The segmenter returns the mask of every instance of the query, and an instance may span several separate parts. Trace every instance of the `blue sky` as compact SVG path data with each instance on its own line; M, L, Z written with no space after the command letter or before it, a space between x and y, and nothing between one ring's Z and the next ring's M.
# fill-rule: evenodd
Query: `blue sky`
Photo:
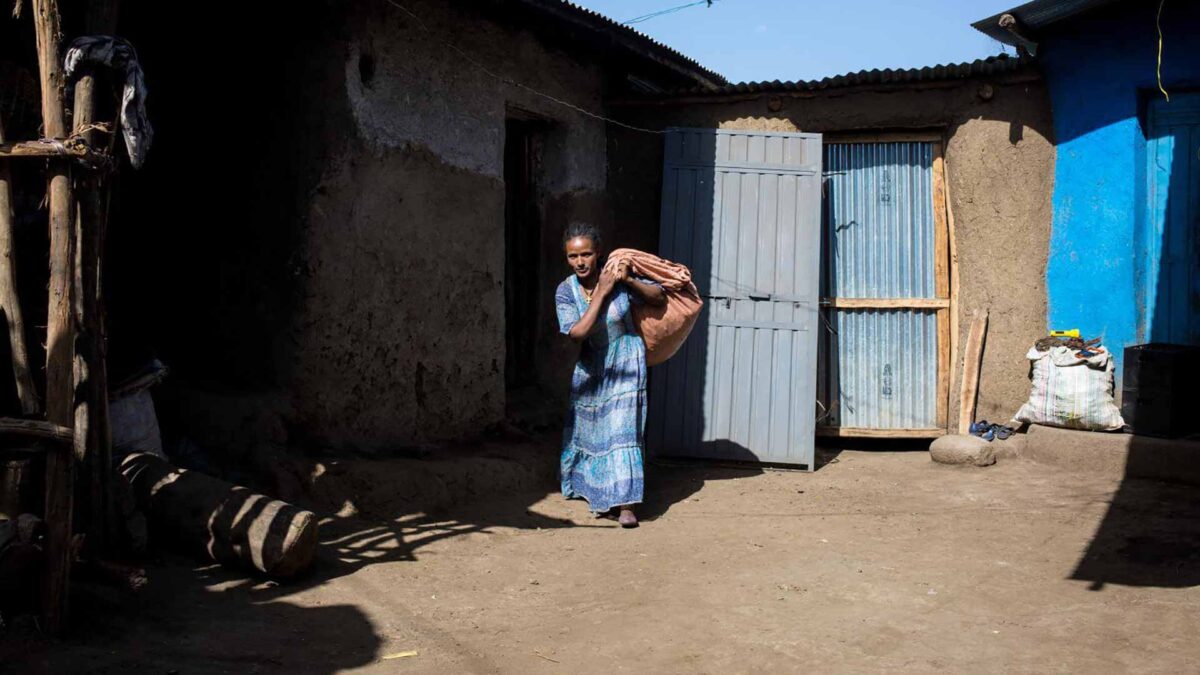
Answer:
M872 68L907 68L968 61L999 53L1002 45L971 28L970 23L1017 5L1025 0L716 0L711 8L700 5L638 23L632 26L734 81L806 80ZM572 0L621 22L659 10L686 4L689 0Z

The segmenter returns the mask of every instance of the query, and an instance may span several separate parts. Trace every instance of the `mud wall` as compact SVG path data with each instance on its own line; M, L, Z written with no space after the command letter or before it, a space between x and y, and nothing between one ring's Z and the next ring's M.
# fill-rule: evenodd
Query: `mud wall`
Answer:
M1023 357L1032 341L1045 333L1047 317L1046 274L1055 155L1048 98L1043 83L1030 74L1002 79L981 79L903 87L846 89L793 95L743 95L738 97L682 99L641 103L627 102L617 109L623 120L656 130L671 126L834 133L938 129L947 140L946 165L955 222L959 280L959 345L964 345L973 310L987 308L991 315L978 404L978 418L1006 421L1028 396L1028 364ZM609 185L614 222L652 232L660 211L662 138L614 127L610 129ZM957 420L962 348L951 385L950 421Z
M544 247L556 253L557 234L569 219L600 220L606 174L604 126L491 77L448 52L442 41L450 40L495 73L592 109L601 109L601 69L548 49L531 34L477 21L469 31L454 28L471 22L472 17L451 11L442 3L424 3L423 21L431 33L380 4L353 17L344 62L344 93L350 126L343 147L331 155L304 213L307 224L301 255L307 297L291 327L297 342L291 391L310 435L376 445L469 434L504 416L505 306L503 288L505 259L503 159L506 117L512 107L545 123L538 173ZM563 275L561 260L546 254L539 275L545 324L551 319L553 284ZM547 329L539 335L547 351L560 344ZM552 390L555 370L547 367L544 377Z
M605 125L486 74L472 63L561 99L599 111L606 75L601 67L511 24L483 19L470 3L411 0L405 4L420 20L383 3L314 3L295 11L290 31L263 30L274 23L269 8L254 9L233 27L217 13L201 12L168 39L158 29L168 10L148 4L128 13L124 32L135 41L147 70L159 142L146 169L126 180L120 216L129 227L114 236L114 344L135 345L139 356L156 353L175 368L174 392L160 396L169 427L210 446L248 444L239 434L303 447L384 451L447 438L470 438L505 416L505 196L503 168L506 117L515 114L538 120L543 130L538 172L543 238L539 331L540 379L551 393L564 388L573 350L555 336L553 286L568 273L559 253L560 231L571 218L607 224ZM220 33L227 46L206 60L178 47L189 38Z

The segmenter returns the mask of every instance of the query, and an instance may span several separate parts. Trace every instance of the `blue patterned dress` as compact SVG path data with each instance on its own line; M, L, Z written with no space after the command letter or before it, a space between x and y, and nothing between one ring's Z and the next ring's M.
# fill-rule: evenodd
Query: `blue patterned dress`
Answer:
M573 372L570 393L570 408L565 425L561 465L561 489L565 498L585 498L593 512L604 512L613 507L640 503L643 498L643 436L647 405L645 346L632 321L631 303L641 301L619 283L607 300L607 310L582 345L579 360ZM576 276L572 275L558 286L555 297L561 332L567 334L588 308L588 301Z

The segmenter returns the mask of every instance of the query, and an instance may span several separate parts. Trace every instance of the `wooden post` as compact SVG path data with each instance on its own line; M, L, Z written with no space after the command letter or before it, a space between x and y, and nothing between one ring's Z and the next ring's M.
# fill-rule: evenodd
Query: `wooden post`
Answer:
M13 372L23 414L30 416L40 412L40 403L30 369L26 345L24 323L17 290L14 244L15 233L11 175L11 168L8 160L0 160L0 308L4 313L8 328ZM0 145L6 142L3 121L0 119Z
M949 248L950 268L950 364L958 363L958 357L960 337L960 319L959 314L960 290L957 247L956 222L954 217L953 202L951 191L950 168L946 162L943 176ZM944 146L948 148L948 138Z
M947 428L950 393L950 382L952 378L950 357L951 327L949 304L951 300L949 233L946 212L945 172L943 145L940 141L933 144L932 180L935 230L934 237L934 261L936 297L946 301L948 305L936 312L937 332L937 389L936 418L938 427Z
M81 493L89 506L85 525L90 551L105 551L114 532L116 513L111 499L112 463L111 431L108 417L107 372L101 277L106 221L104 177L99 174L89 174L76 184L78 196L72 302L76 333L73 367L73 377L76 394L74 416L74 455L85 476L85 488ZM96 119L95 77L90 73L84 73L75 84L73 113L74 133L83 135L93 149L99 145L100 133L86 130ZM93 1L88 4L87 31L91 34L110 34L115 31L116 2Z
M964 359L960 393L960 404L958 434L969 434L975 415L982 357L990 313L986 309L981 312L977 309L973 315L973 319L967 341Z
M65 160L50 160L48 164L50 257L49 305L47 331L46 406L48 422L64 426L73 426L73 375L70 295L73 247L69 166ZM52 634L59 634L66 628L69 608L69 585L72 551L72 513L74 469L74 457L70 449L53 449L46 457L46 504L45 508L47 569L44 602L45 629ZM66 136L63 90L64 85L60 52L61 29L57 0L32 0L40 76L44 136L58 139Z

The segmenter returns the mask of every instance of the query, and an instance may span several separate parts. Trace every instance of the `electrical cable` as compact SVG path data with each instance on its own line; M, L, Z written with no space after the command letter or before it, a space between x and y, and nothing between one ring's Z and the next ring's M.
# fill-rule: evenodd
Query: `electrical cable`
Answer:
M1158 33L1157 67L1156 71L1158 88L1169 103L1169 94L1162 84L1162 63L1163 41L1163 34L1161 26L1161 18L1165 0L1160 0L1160 4L1156 20L1156 25Z
M715 0L697 0L697 1L682 5L657 11L622 22L625 26L643 22L661 16L673 13L689 8L701 5L705 5L711 7Z

